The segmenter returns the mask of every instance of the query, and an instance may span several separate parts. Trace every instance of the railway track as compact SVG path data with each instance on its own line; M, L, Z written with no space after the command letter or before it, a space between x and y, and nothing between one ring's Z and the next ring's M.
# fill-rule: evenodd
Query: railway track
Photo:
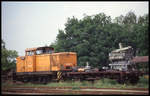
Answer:
M148 95L149 93L148 89L141 88L131 89L124 89L108 88L100 88L84 87L75 88L71 87L11 87L7 88L2 88L2 94L7 95L7 94L18 95L53 95L68 94L83 94L81 95L87 94L85 95L92 94L96 94L100 95L101 93L101 95L106 94L110 95L111 93L111 95L120 94L122 95L127 94L142 95Z

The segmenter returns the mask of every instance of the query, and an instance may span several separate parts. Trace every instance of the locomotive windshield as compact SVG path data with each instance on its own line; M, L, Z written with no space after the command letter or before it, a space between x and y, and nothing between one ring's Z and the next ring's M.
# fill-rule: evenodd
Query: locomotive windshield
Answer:
M47 47L41 47L43 48L38 48L36 51L36 53L37 55L42 54L49 54L53 53L54 49L53 51L53 48Z
M43 54L43 50L36 50L36 54L38 55L39 54Z
M27 48L26 50L26 54L27 56L31 56L37 54L37 55L42 54L50 54L54 52L54 48L50 47L39 47L37 48Z

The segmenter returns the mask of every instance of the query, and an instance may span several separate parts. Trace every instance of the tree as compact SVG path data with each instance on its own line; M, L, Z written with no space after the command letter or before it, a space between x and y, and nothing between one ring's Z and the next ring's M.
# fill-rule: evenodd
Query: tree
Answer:
M124 42L126 46L130 45L131 46L134 48L135 52L139 52L138 53L134 55L144 56L142 55L148 55L148 47L149 43L147 42L149 42L148 37L148 23L149 19L148 16L149 18L148 14L146 14L142 16L141 15L138 19L137 16L133 13L135 12L131 12L131 11L127 13L126 16L120 16L115 18L123 17L124 18L120 19L124 21L121 23L117 23L117 24L122 26L123 27L123 31L121 37L123 37L122 39L126 41ZM115 21L117 21L116 19Z
M133 14L135 13L131 11L129 12L128 12L124 18L123 23L126 24L136 24L137 22L137 18L135 14Z
M146 24L148 24L149 18L148 14L143 15L145 16L140 16L138 19L138 24L140 24L144 26Z
M2 66L1 64L2 68L3 72L4 71L12 69L13 69L17 68L15 67L16 63L16 60L15 59L18 55L17 51L13 50L7 50L5 47L5 42L2 40L1 46L2 44L1 54L2 52L1 62Z
M65 30L59 30L59 34L57 36L56 42L52 44L57 52L67 52L71 51L72 52L76 52L78 57L78 66L85 66L88 61L91 67L97 67L101 68L103 66L108 66L109 62L108 55L112 50L117 49L119 48L118 44L122 42L125 47L127 46L131 46L136 50L134 51L140 50L138 54L136 55L148 55L148 15L141 16L140 18L136 18L138 17L133 13L135 12L128 12L125 17L122 15L114 19L114 22L112 22L111 17L104 14L105 13L100 13L92 16L84 15L84 19L79 20L73 16L72 18L68 18L68 19L65 25Z
M124 17L125 16L121 15L120 16L115 18L114 21L114 23L116 23L120 25L124 24L123 23Z

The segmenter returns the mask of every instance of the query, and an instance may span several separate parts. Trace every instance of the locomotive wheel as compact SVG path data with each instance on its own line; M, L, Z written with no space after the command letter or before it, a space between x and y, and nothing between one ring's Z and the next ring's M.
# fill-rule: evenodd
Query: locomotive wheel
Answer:
M27 77L25 77L24 79L23 77L23 82L26 83L29 81Z
M47 84L48 80L47 79L49 78L43 77L39 77L39 79L40 83L45 84Z
M139 79L139 75L134 73L132 73L129 77L129 83L134 84L136 84L137 83Z

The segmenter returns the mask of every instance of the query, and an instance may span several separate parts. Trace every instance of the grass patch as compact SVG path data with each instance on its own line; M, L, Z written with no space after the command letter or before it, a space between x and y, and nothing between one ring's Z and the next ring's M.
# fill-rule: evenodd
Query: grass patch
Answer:
M98 80L95 84L94 82L94 87L99 88L113 88L118 84L117 81L110 79L105 78L100 80Z
M82 81L82 82L81 86L86 87L92 87L93 86L91 82L87 81Z
M67 81L63 82L55 82L49 83L45 86L54 87L78 87L82 85L82 83L78 81L73 82Z
M51 82L45 85L46 84L37 84L27 83L21 84L17 84L7 83L9 82L2 83L2 87L6 87L4 86L8 87L11 86L9 87L14 86L12 87L17 86L25 86L30 87L28 86L35 87L43 86L52 87L72 87L73 90L80 89L80 87L89 87L104 88L122 88L120 89L127 88L149 88L149 78L145 78L143 75L142 78L141 76L137 84L136 85L128 84L120 84L116 81L111 79L108 79L106 78L95 81L93 84L91 82L87 81L69 81L61 82L63 81L59 82Z
M99 88L118 88L122 89L127 88L149 88L149 80L143 76L141 77L140 78L137 84L135 85L129 84L131 83L127 84L120 84L115 80L105 78L97 81L98 82L94 83L94 87Z
M80 90L80 87L72 87L72 90Z

